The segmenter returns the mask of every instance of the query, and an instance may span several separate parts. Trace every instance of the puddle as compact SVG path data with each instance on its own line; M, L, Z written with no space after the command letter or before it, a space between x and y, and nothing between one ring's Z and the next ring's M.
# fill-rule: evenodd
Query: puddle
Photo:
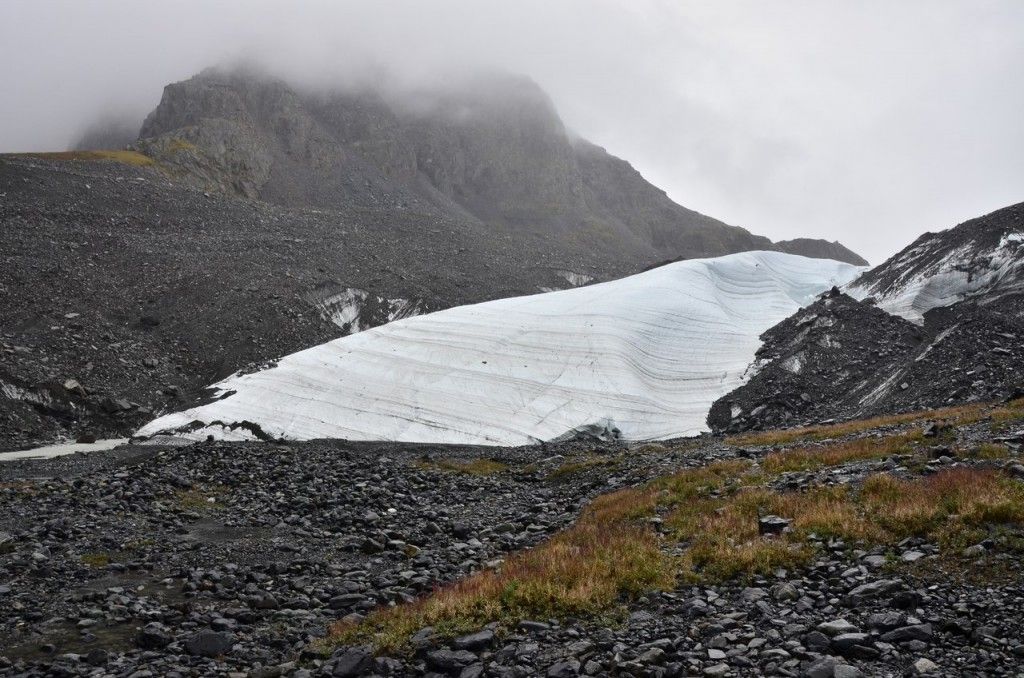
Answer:
M24 459L41 459L57 457L72 454L108 450L128 442L127 438L111 439L99 440L93 443L63 443L45 446L24 450L0 453L0 462Z

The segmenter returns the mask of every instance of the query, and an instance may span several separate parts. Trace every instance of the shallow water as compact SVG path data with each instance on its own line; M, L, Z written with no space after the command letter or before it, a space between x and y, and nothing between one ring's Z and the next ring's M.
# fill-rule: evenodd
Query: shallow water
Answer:
M107 450L128 442L127 438L121 439L111 439L99 440L94 443L76 443L70 442L50 445L24 450L0 453L0 462L25 459L51 458L81 452L87 452Z

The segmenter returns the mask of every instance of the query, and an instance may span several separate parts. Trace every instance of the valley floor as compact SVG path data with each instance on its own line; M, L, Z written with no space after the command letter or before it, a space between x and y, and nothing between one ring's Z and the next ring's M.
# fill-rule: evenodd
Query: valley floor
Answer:
M545 675L740 676L1017 675L1024 664L1024 582L1017 566L1024 542L1024 466L1020 463L1024 401L815 428L624 447L580 442L521 448L486 448L317 441L289 444L205 442L178 448L138 447L0 464L0 675L237 676L384 675L521 676Z

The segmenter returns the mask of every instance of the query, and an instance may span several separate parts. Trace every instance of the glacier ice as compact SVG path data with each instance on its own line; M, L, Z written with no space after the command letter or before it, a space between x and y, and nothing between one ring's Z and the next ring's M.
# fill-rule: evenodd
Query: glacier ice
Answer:
M993 247L980 247L975 243L969 242L935 257L935 250L940 250L943 240L938 236L895 257L886 264L898 275L894 281L865 284L855 280L845 291L856 299L874 298L878 307L892 314L900 316L917 324L924 323L924 314L931 309L951 305L974 295L1016 292L1021 289L1024 278L1024 234L1012 232L1002 236L998 244Z
M850 282L862 269L844 263L773 252L749 252L714 258L681 261L619 280L555 292L480 303L400 320L286 356L270 369L231 377L215 385L221 399L153 420L136 434L142 436L176 431L189 438L247 439L257 425L266 436L294 439L328 438L509 445L549 440L596 423L617 428L626 440L645 440L692 435L706 430L705 419L712 402L740 385L758 347L760 334L830 287Z

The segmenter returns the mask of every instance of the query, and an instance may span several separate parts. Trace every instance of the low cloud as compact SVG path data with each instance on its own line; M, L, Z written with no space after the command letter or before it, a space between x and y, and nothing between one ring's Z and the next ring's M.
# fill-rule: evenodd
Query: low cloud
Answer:
M1024 96L1017 82L1024 69L1024 4L1011 0L824 3L811 1L682 3L665 0L586 0L491 2L462 1L272 2L257 0L146 2L138 0L4 0L0 12L0 151L65 149L103 116L140 121L157 104L163 86L216 64L256 63L304 87L386 81L397 87L435 83L481 70L521 71L547 89L569 127L624 158L686 206L777 239L804 236L838 239L877 263L925 230L936 230L1024 198L1024 127L1019 122Z

